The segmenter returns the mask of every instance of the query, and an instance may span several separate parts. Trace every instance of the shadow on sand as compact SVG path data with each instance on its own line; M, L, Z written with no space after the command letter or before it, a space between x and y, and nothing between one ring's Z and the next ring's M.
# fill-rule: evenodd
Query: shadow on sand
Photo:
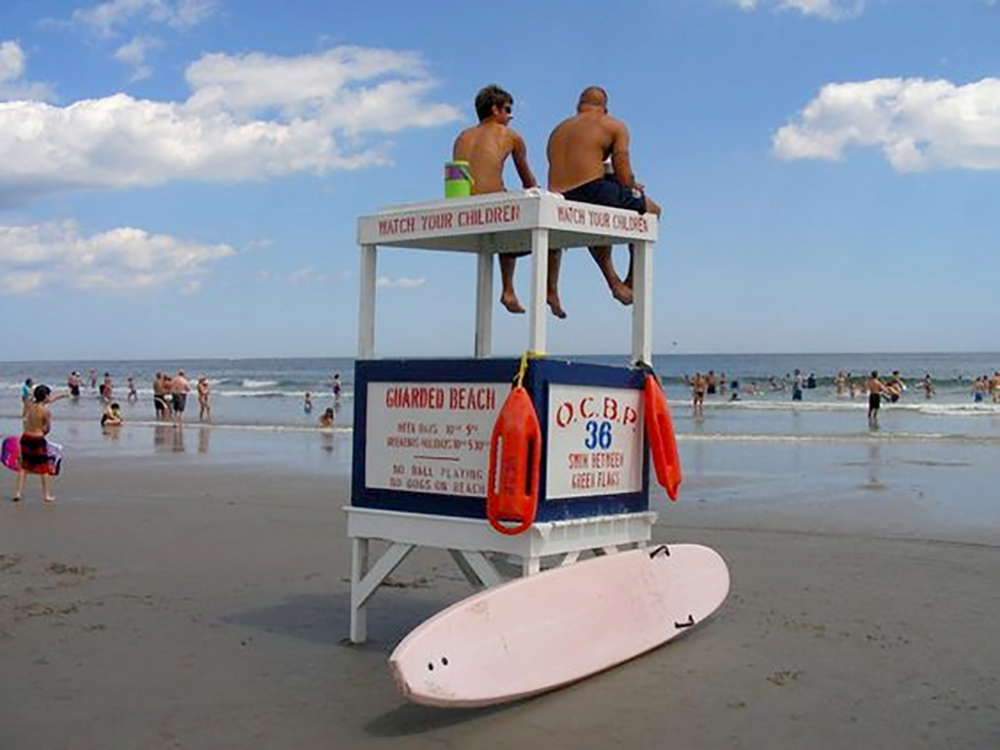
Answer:
M444 607L443 603L413 598L393 591L391 602L376 600L375 606L368 606L368 642L364 644L351 644L348 639L350 623L350 593L342 592L328 595L294 595L286 597L282 602L273 606L231 614L221 619L228 624L236 624L276 634L328 645L339 645L363 651L389 652L412 629Z

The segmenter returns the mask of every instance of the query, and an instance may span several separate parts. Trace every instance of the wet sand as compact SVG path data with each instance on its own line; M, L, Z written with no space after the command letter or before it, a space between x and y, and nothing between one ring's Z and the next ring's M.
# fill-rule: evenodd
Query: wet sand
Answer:
M342 507L348 500L348 449L321 436L212 436L206 451L199 454L197 432L189 432L181 451L137 431L116 442L95 443L58 478L56 506L43 507L34 481L23 504L0 507L0 748L307 748L396 746L642 748L1000 747L1000 647L993 633L1000 613L1000 530L990 458L926 446L920 451L890 448L769 445L760 458L741 444L682 445L687 475L680 502L661 509L655 540L706 543L727 557L733 580L731 595L715 617L682 639L612 671L560 691L499 709L446 712L403 704L385 667L385 657L406 632L428 616L471 591L445 552L419 549L370 603L368 645L347 646L349 553Z

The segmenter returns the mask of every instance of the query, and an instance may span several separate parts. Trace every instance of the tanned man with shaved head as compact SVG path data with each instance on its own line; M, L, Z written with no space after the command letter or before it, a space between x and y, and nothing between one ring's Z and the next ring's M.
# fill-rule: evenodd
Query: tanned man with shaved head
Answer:
M629 160L629 132L624 122L608 115L608 95L602 87L590 86L580 94L576 114L560 123L550 135L547 150L549 164L548 189L563 194L566 199L660 215L660 207L648 196L637 182ZM610 246L596 246L589 249L602 272L615 299L626 305L632 304L632 249L631 245L628 275L623 281L614 269ZM610 159L611 173L606 175L605 162Z

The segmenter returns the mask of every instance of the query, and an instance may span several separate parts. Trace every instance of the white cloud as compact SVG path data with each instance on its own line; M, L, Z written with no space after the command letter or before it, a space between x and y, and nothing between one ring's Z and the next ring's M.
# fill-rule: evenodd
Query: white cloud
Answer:
M424 277L415 278L409 277L398 277L394 279L387 276L381 276L377 278L376 286L380 287L393 288L412 288L419 287L425 284L426 280Z
M236 253L228 245L205 245L165 235L154 235L138 229L123 227L88 236L81 235L74 222L54 222L27 226L0 226L0 292L22 294L51 286L90 289L141 291L167 287L189 293L197 288L201 278L211 263Z
M426 101L435 83L427 74L420 58L410 53L350 47L290 59L256 54L238 56L208 55L191 65L187 74L193 90L187 102L167 102L137 99L124 94L79 101L60 108L37 101L0 102L0 207L62 190L151 186L177 179L225 182L263 179L300 172L325 173L388 163L386 133L414 127L432 127L456 121L462 116L455 107Z
M312 267L305 267L289 274L287 281L293 285L299 285L315 283L325 283L327 280L327 275L318 273Z
M51 85L42 83L32 83L22 80L26 67L26 57L20 45L15 41L8 40L0 43L0 100L12 100L16 99L33 100L50 100L54 97Z
M829 84L798 116L797 121L778 129L773 137L774 153L782 159L842 159L845 147L853 144L878 148L896 171L906 172L940 168L1000 170L1000 79L986 79L962 86L943 80L905 79L892 78L862 82Z
M334 283L342 281L350 277L349 272L343 271L334 274L320 273L311 267L305 267L284 275L279 274L266 270L257 270L254 275L254 281L258 283L284 283L293 286Z
M219 6L218 0L110 0L85 8L79 8L73 12L72 19L102 37L110 37L116 35L122 27L138 24L157 24L166 25L176 28L186 28L202 23L215 13Z
M162 47L162 42L155 37L143 36L137 36L118 48L114 54L114 59L131 67L133 71L129 81L138 81L149 77L153 72L147 61L147 56L150 51Z
M5 41L0 44L0 82L6 82L20 78L24 72L25 66L25 56L23 51L18 43L13 41Z
M279 118L289 120L304 118L322 121L326 126L355 134L366 131L391 132L411 127L434 126L455 120L459 115L452 106L426 103L420 100L437 84L426 75L421 57L415 53L345 46L314 55L287 58L257 53L233 56L221 54L207 54L187 68L186 77L194 92L186 104L186 110L207 116L216 112L226 112L238 117L252 117L276 113Z
M778 11L797 11L804 15L820 17L829 20L843 20L857 17L863 13L865 6L865 0L732 0L737 6L746 11L751 11L765 7Z

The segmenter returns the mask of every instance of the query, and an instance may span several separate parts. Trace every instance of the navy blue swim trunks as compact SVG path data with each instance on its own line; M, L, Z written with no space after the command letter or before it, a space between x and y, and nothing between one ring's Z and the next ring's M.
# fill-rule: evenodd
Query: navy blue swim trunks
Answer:
M564 197L569 200L632 210L643 214L647 211L645 195L641 192L625 186L610 177L606 176L569 190L563 193Z

